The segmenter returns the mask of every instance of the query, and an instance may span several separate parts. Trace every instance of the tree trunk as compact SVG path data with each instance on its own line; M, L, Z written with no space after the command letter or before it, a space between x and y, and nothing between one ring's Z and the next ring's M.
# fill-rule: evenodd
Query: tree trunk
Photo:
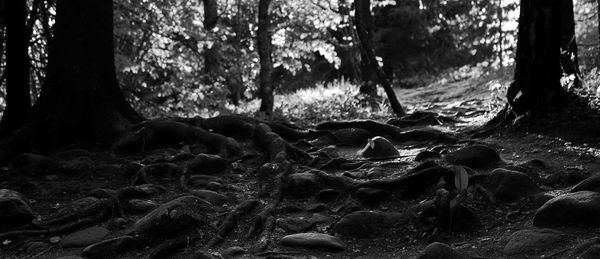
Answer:
M0 125L0 138L5 137L21 126L27 121L31 108L31 104L29 84L29 57L28 53L29 39L27 31L27 10L26 1L7 1L6 45L6 107Z
M272 50L272 36L269 11L271 0L259 0L258 21L257 40L259 59L260 57L260 78L259 95L261 99L261 105L259 111L264 113L268 116L272 115L274 103L272 76L273 71Z
M110 144L133 123L138 122L143 119L126 101L117 83L114 61L113 30L113 8L112 1L86 0L57 0L54 30L54 37L49 49L47 75L39 98L33 108L30 122L0 144L0 163L4 162L12 156L29 148L40 150L47 150L70 144L77 144L86 141L102 144Z
M355 13L356 27L363 51L366 55L368 61L378 77L380 83L384 89L389 100L392 109L395 114L399 116L406 115L396 96L391 84L385 73L378 63L374 51L372 40L372 33L369 29L368 25L369 17L371 16L370 11L370 0L357 0L355 3Z
M573 0L562 0L561 22L561 65L564 73L568 75L573 75L574 77L573 87L578 88L582 87L581 74L579 68L577 44L575 30L575 25L573 9Z
M504 40L502 27L503 25L503 13L502 0L498 0L498 19L499 23L498 28L498 37L499 35L498 42L498 46L500 67L503 68L504 66L503 61L504 63L503 50L503 40Z
M221 64L220 45L218 41L218 37L213 37L213 42L210 46L204 47L205 71L208 80L207 83L210 84L214 83L222 74ZM204 0L204 19L203 23L206 30L209 34L216 26L218 21L218 4L216 0Z
M521 0L518 30L518 40L515 60L516 62L513 82L507 92L508 101L514 111L521 116L530 111L543 111L550 107L555 107L561 104L564 94L560 81L562 75L560 54L563 27L562 12L572 12L572 8L566 9L562 0Z

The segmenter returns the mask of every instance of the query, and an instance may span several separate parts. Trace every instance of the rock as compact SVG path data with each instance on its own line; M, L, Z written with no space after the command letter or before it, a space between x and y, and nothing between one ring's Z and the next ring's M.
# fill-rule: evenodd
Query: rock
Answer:
M563 237L562 232L550 229L527 229L525 230L521 230L514 233L509 237L509 241L504 248L503 252L509 255L521 255L539 251L544 251L550 249L557 244L561 242Z
M283 189L285 197L295 199L299 199L311 197L318 193L321 188L314 174L307 172L297 173L289 175L285 181Z
M61 247L66 248L84 247L93 244L102 240L106 236L111 232L107 229L99 226L94 226L70 234L62 238L59 244Z
M81 256L92 259L111 258L115 258L115 254L116 255L135 248L138 244L137 240L133 237L129 236L123 236L115 238L106 240L91 245L86 247L82 252Z
M216 155L202 154L198 154L195 158L186 165L186 169L189 174L194 174L213 175L222 173L226 170L231 168L231 161L220 156Z
M205 200L192 196L180 197L161 205L136 222L130 231L136 233L143 237L155 237L160 238L173 236L191 230L200 226L205 225L209 222L209 213L214 211L213 206Z
M235 247L230 247L224 250L223 251L221 254L223 257L224 258L234 258L237 256L247 253L247 252L244 248L237 246L233 246Z
M323 223L328 223L331 221L331 217L325 216L321 214L316 214L309 216L303 214L302 216L292 216L277 220L277 226L281 227L281 228L295 233L300 232L306 231L310 229L315 227L315 225Z
M600 193L588 191L579 191L581 192L569 193L557 197L550 200L537 210L533 220L533 225L540 227L580 225L595 226L595 227L600 226L600 197Z
M15 191L7 189L0 189L0 231L7 230L21 226L30 223L34 218L33 212L28 203L25 197L19 193Z
M134 214L138 214L145 213L158 207L159 206L155 201L149 200L132 199L125 202L125 206L127 211Z
M335 252L336 251L341 251L345 250L345 244L341 240L336 237L327 234L317 233L297 233L299 234L287 235L281 239L280 243L285 246L322 250Z
M496 150L487 146L481 145L471 145L449 153L444 156L444 158L447 162L451 164L467 166L473 168L485 168L495 166L501 164L502 162L501 158Z
M45 251L49 249L50 246L47 243L43 242L32 242L28 244L26 251L29 254L37 254Z
M358 150L358 155L367 158L384 158L397 157L400 155L399 152L391 142L385 138L380 136L377 136L369 140L365 147L359 151Z
M526 174L521 172L513 171L502 168L494 169L488 179L488 182L495 196L499 199L512 202L530 193L536 192L539 189L535 182Z
M382 200L391 195L387 192L379 189L369 188L361 188L356 191L356 196L358 200L364 204L369 205L376 205L382 202Z
M60 166L54 161L45 156L37 154L29 153L25 153L17 156L11 161L10 166L15 172L16 175L41 176L49 174L55 174L59 172Z
M589 191L600 192L600 173L596 173L598 174L593 175L586 179L578 183L577 185L573 186L570 192L587 191Z
M344 237L365 238L369 238L374 237L380 234L393 223L385 213L377 211L356 211L345 216L338 222L334 225L333 230L336 233Z
M470 258L455 250L446 244L437 242L434 242L426 247L417 257L417 259L465 259Z
M196 190L190 190L190 193L195 196L207 201L212 204L215 205L221 205L226 203L229 199L227 196L218 193L214 191L206 190L202 189L198 189Z
M341 196L342 195L340 191L332 189L326 189L319 191L319 192L316 197L317 200L323 202L332 202L338 200Z
M414 161L418 161L416 162L423 161L433 159L437 159L441 158L441 156L439 152L425 150L420 152L415 156Z

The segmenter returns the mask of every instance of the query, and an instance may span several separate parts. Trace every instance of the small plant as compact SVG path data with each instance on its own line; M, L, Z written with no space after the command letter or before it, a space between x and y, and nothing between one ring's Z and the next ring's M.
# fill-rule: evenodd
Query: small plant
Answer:
M455 181L454 181L457 192L458 192L456 196L449 202L450 216L449 229L452 230L453 220L454 222L454 216L458 207L466 200L467 196L467 190L469 182L469 176L467 172L463 166L457 166L453 168L455 172Z

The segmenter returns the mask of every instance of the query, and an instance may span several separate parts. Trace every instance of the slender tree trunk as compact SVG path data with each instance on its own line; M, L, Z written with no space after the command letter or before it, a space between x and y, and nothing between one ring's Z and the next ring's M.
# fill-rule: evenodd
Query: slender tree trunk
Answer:
M26 1L7 1L7 8L6 43L6 107L0 125L0 138L5 137L21 126L27 121L31 108L31 104L29 84L29 57L28 53L29 39L27 31L27 8Z
M41 150L49 150L71 144L77 144L83 141L108 145L118 138L130 125L143 119L126 101L117 83L114 61L113 28L113 8L112 1L89 0L58 0L56 6L56 18L54 28L54 36L49 49L47 75L39 98L33 108L29 122L15 133L0 143L0 165L13 156L30 148Z
M560 19L561 21L561 65L564 73L568 75L573 75L574 77L573 87L580 88L582 83L581 80L581 74L579 67L577 44L575 30L575 25L573 9L573 0L562 0L562 10Z
M208 82L206 82L210 84L215 82L222 74L221 64L220 45L218 41L217 37L212 37L215 39L211 45L204 48L205 73L207 74ZM218 21L218 5L217 0L203 0L204 4L204 19L203 23L205 28L208 32L212 31L216 26Z
M561 86L560 80L562 75L561 64L561 46L563 26L563 12L572 12L572 9L565 8L563 0L521 0L517 49L515 59L516 63L513 82L509 88L507 94L508 101L513 111L520 115L533 111L542 112L550 107L555 107L560 105L564 96L564 91Z
M392 86L388 78L383 70L379 65L376 58L372 41L372 32L370 32L368 22L368 17L370 17L370 0L355 0L355 20L357 32L360 40L363 52L365 53L368 61L375 72L380 83L384 89L389 100L392 109L395 114L399 116L405 115L404 109L403 109L396 96Z
M598 47L598 58L597 65L600 66L600 0L597 0L597 10L598 28Z
M269 7L272 0L259 0L258 19L258 25L257 38L258 52L260 60L260 78L259 95L261 99L261 105L259 111L264 113L269 116L272 114L274 103L272 76L273 72L272 49L272 37Z

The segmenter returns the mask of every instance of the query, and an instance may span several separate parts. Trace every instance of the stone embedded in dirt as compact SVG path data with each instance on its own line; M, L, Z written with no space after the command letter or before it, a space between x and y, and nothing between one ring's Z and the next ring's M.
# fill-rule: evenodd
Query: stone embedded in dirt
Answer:
M150 200L132 199L125 202L125 209L129 212L134 214L138 214L145 213L158 207L160 205L154 201Z
M319 191L319 192L316 197L317 200L323 202L330 202L338 200L341 196L343 194L339 191L334 189L326 189Z
M299 233L285 236L281 239L280 243L285 246L322 250L335 252L345 250L345 244L338 238L327 234L317 233Z
M447 162L451 164L467 166L473 168L483 168L492 167L503 163L497 151L490 147L482 145L470 145L449 153L444 156L444 158Z
M318 193L321 188L319 184L315 175L309 172L302 172L289 175L284 181L284 186L283 188L285 197L289 198L298 199L306 198L311 197Z
M130 236L122 236L115 238L106 240L87 246L82 252L81 256L91 259L114 258L118 254L133 249L137 246L138 242L134 237Z
M237 256L247 253L246 249L245 249L242 247L237 246L233 246L225 249L221 252L221 256L224 258L234 258Z
M385 138L380 136L377 136L369 140L365 147L359 151L358 150L358 155L367 158L384 158L397 157L400 155L399 152L391 142Z
M433 159L437 159L441 158L441 156L439 152L425 150L420 152L415 156L414 161L420 162L421 161L429 160Z
M99 226L94 226L70 234L62 238L60 242L59 241L59 246L65 248L84 247L93 244L102 240L106 236L111 232L107 229Z
M30 223L34 218L33 212L29 204L24 196L17 192L12 190L6 189L0 189L0 230L7 230L21 226Z
M45 251L49 249L50 247L47 243L37 241L39 242L32 242L27 245L27 247L26 252L29 254L37 254Z
M383 190L372 188L361 188L356 191L356 196L359 201L366 205L376 205L382 202L382 200L383 200L390 195L389 193Z
M552 248L561 242L563 238L562 232L550 229L528 229L524 230L521 230L514 233L509 237L509 240L503 250L504 253L510 255L521 255L539 251L544 251Z
M188 191L193 195L209 202L210 203L214 205L221 205L226 203L229 199L227 196L218 193L214 191L207 190L201 189L197 189L196 190L192 190Z
M589 191L600 192L600 173L596 173L598 174L593 175L586 179L573 186L570 192L587 191Z
M488 183L495 196L496 197L501 200L509 201L513 201L517 200L525 195L535 192L539 189L536 183L526 174L521 172L513 171L502 168L499 168L492 171L491 175L488 178Z
M468 259L469 257L455 250L446 244L437 242L428 245L417 257L417 259Z
M187 164L185 170L190 174L194 174L213 175L218 174L223 172L231 166L231 160L224 158L220 156L207 154L198 154L194 159Z
M141 236L150 238L154 237L161 238L172 236L189 231L207 224L209 220L209 213L214 211L213 207L209 202L193 196L180 197L161 205L136 222L130 231Z
M533 225L540 227L547 227L556 226L558 227L574 225L600 226L600 197L600 193L588 191L581 191L573 193L568 193L557 197L550 200L537 210L533 220Z
M382 233L384 230L392 225L390 217L383 212L375 211L356 211L345 216L333 226L333 231L338 234L345 237L364 238L369 238L374 237Z

